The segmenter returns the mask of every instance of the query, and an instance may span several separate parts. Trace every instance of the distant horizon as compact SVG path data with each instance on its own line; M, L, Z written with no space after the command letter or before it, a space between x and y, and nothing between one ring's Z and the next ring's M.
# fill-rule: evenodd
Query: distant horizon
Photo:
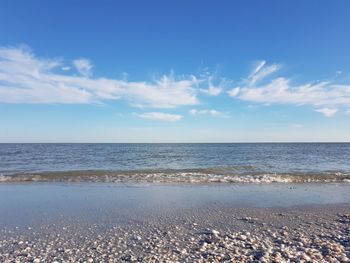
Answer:
M237 141L235 142L0 142L0 144L270 144L268 143L275 144L289 144L287 143L294 144L304 144L302 143L309 144L319 144L326 143L324 144L330 143L330 144L334 143L345 144L350 143L350 141L249 141L241 142Z

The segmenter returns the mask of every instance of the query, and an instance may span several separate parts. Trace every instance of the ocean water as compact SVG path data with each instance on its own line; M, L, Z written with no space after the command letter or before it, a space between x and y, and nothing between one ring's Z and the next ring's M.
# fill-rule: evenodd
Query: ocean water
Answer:
M87 183L43 182L45 183L5 184L0 184L0 227L11 227L53 225L74 221L83 224L95 223L102 227L109 227L129 222L142 222L149 217L158 218L164 216L175 218L185 211L190 211L191 215L200 212L201 217L214 211L222 211L221 208L278 208L290 208L320 205L339 205L350 204L350 184L321 184L317 183L291 184L228 184L192 185L144 184L131 185L104 183Z
M161 182L289 182L331 181L350 182L350 143L224 143L222 144L0 144L0 181L23 180L23 181L78 180L118 182L132 181Z

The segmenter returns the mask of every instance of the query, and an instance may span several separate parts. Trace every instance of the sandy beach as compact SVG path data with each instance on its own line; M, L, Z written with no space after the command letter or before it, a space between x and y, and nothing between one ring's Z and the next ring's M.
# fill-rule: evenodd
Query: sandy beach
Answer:
M76 184L62 183L32 183L28 184L0 184L1 227L0 262L249 262L349 262L350 252L350 186L346 184L295 184L203 185L111 184L83 183Z
M0 0L0 263L241 263L350 263L350 6L350 0L327 1L225 0L221 1L155 0L144 1L50 0Z

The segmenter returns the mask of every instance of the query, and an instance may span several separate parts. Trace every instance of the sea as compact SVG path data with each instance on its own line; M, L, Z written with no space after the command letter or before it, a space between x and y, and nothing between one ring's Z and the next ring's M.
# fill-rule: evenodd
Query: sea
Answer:
M153 144L113 143L109 144L89 143L6 143L0 145L0 181L4 182L13 181L80 181L117 182L206 183L252 183L293 182L350 182L350 143L194 143L159 143Z

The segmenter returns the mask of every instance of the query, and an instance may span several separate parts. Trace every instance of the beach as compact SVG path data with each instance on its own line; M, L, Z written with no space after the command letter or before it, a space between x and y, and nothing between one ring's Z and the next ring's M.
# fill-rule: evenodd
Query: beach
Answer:
M2 0L0 8L0 263L127 263L350 263L350 1L228 1L164 1Z
M4 183L0 185L0 225L1 232L0 249L0 262L349 262L350 250L350 185L333 183L288 184L284 183L256 184L208 184L204 185L184 184L157 184L75 183L35 183Z
M229 144L0 144L0 262L318 262L349 262L350 254L350 143L313 143Z

